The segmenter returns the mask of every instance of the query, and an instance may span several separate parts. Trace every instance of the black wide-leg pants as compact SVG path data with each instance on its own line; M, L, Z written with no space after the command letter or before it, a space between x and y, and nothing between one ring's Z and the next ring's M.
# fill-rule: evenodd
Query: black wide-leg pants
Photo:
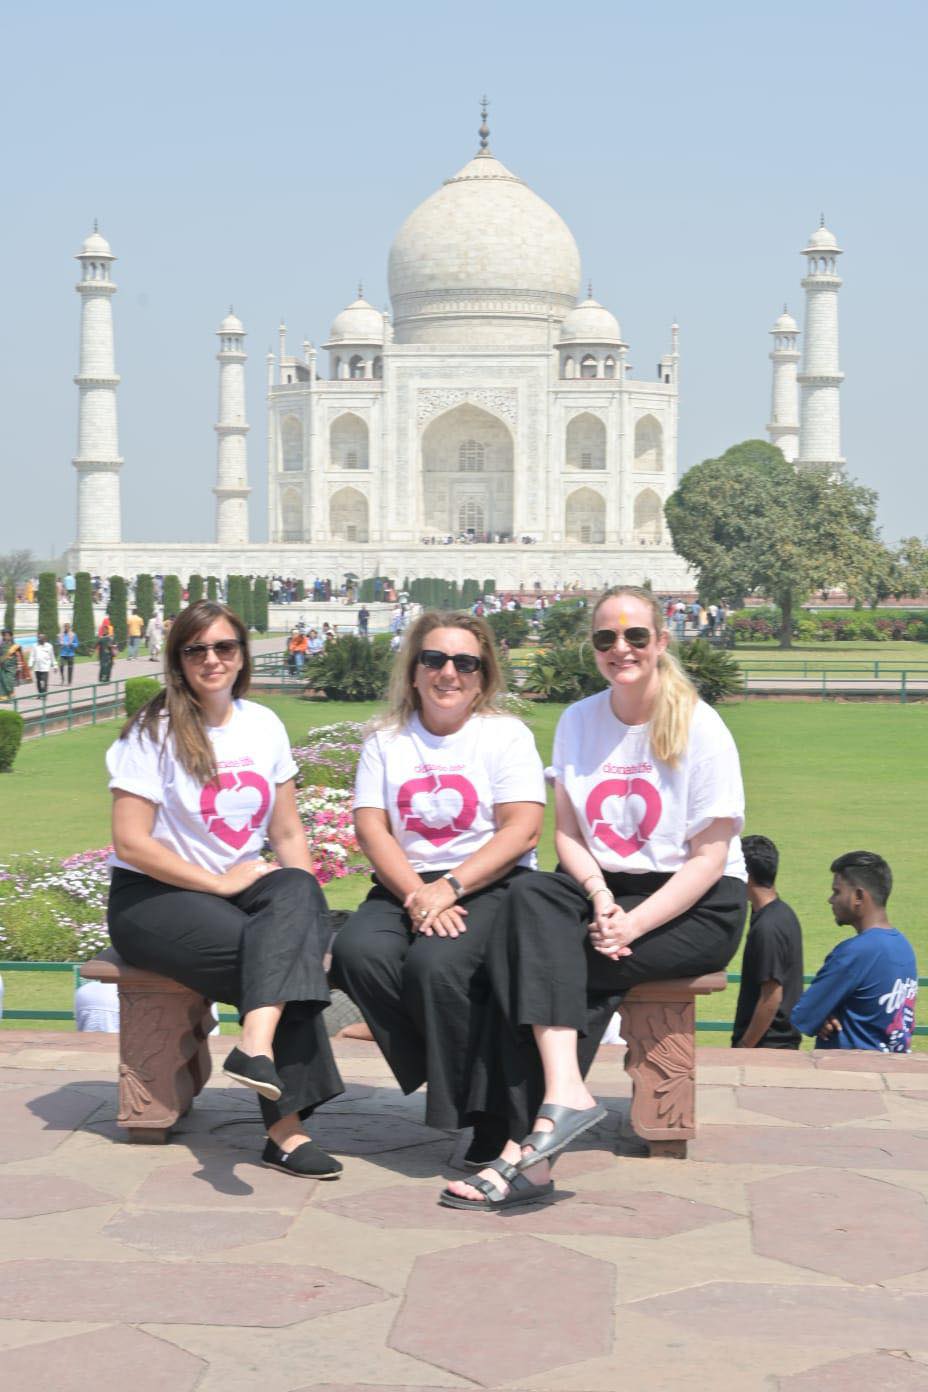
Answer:
M610 1019L625 992L640 982L699 975L724 969L737 949L746 916L746 886L734 877L722 877L693 907L633 943L631 955L613 960L596 951L589 940L591 905L577 881L560 871L527 873L512 884L502 904L487 950L487 967L495 1005L485 1013L485 1026L473 1071L468 1112L474 1116L488 1113L508 1120L512 1139L519 1139L530 1131L544 1094L544 1074L531 1029L533 1025L566 1027L578 1031L578 1062L585 1077ZM603 874L617 902L627 911L643 902L671 877L666 874Z
M304 1118L317 1106L345 1090L331 1051L323 1016L330 997L322 958L328 947L329 928L325 899L315 878L304 870L284 867L258 879L242 893L232 898L176 888L139 873L115 868L111 879L107 922L114 947L128 964L165 975L212 1000L234 1004L243 1016L257 1007L285 1002L273 1044L275 1066L284 1088L277 1103L259 1097L263 1120L268 1127L293 1112Z
M426 1122L442 1130L465 1126L472 1065L482 1034L491 992L485 961L490 933L509 886L530 872L518 867L500 881L466 896L461 902L467 911L466 932L456 938L416 934L402 902L378 882L338 934L333 949L332 978L358 1005L403 1092L409 1095L427 1082ZM441 871L422 875L427 882L440 877Z

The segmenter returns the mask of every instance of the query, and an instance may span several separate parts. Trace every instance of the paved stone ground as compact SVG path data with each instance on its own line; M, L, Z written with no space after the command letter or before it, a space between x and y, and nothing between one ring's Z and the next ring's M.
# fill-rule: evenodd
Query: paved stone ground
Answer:
M440 1184L453 1176L465 1139L424 1127L421 1095L403 1099L373 1045L337 1042L348 1093L318 1114L314 1131L347 1165L338 1183L306 1182L260 1168L257 1112L248 1093L212 1082L166 1147L129 1146L114 1125L115 1038L17 1032L0 1036L0 1376L3 1392L154 1392L355 1392L450 1392L454 1389L516 1387L541 1392L849 1392L928 1390L928 1057L890 1058L866 1054L788 1055L700 1051L699 1136L687 1161L649 1160L622 1128L628 1093L619 1049L603 1048L593 1071L594 1089L610 1107L610 1120L561 1159L555 1200L512 1214L461 1214L435 1205Z

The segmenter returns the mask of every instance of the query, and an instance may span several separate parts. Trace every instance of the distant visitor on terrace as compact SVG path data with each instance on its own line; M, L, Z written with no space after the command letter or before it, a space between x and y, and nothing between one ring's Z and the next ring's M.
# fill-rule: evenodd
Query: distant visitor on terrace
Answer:
M288 1174L334 1179L343 1166L309 1138L303 1124L315 1108L343 1090L322 1017L330 996L322 960L328 937L326 902L315 878L295 796L296 767L283 723L267 708L246 700L251 670L246 629L233 610L212 601L199 601L184 609L171 626L165 649L165 687L130 720L106 755L113 797L113 857L107 922L114 947L129 964L168 976L212 1000L236 1004L241 1014L242 1038L224 1064L227 1075L257 1092L268 1136L262 1162ZM260 858L267 837L278 866Z

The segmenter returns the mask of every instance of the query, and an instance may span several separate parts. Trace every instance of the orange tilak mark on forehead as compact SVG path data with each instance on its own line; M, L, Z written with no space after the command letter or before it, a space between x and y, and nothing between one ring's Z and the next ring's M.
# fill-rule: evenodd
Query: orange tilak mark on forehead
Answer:
M619 622L623 627L627 626L628 622L628 617L626 613L620 611L619 618Z

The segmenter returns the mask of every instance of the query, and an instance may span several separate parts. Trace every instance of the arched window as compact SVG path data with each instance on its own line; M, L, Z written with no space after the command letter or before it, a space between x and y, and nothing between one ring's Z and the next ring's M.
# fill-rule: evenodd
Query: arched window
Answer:
M606 469L606 429L602 420L590 413L585 412L572 418L567 425L565 441L565 461L567 469L602 470Z
M563 374L566 379L574 379L576 375L576 365L572 356L567 356L564 361L564 370Z
M460 443L458 453L459 471L464 472L483 472L485 460L485 448L483 444L473 439L466 439Z
M592 355L586 354L581 361L580 372L581 378L588 379L596 378L597 374L597 359Z
M641 472L658 472L663 470L663 434L660 422L651 414L639 418L635 428L634 469Z
M616 364L614 359L610 356L605 359L604 368L604 377L607 379L614 379L616 375Z
M646 489L637 495L634 504L634 529L637 540L643 544L656 544L660 542L662 525L662 505L658 494L652 489Z
M300 493L298 489L291 487L284 490L281 500L281 508L282 542L303 542L303 524L302 501Z
M365 374L364 369L364 361L362 356L357 354L351 357L349 364L349 376L351 380L362 380Z
M336 418L330 429L330 459L331 467L337 469L369 469L369 457L368 428L365 421L352 412L346 412Z
M363 543L368 541L368 502L364 495L354 488L346 487L337 491L330 500L330 531L333 539L353 543Z
M372 368L372 375L375 380L381 380L383 377L383 362L381 357L378 356L374 358Z
M282 467L284 472L298 472L303 470L303 429L301 421L295 415L287 415L281 423L281 441Z
M601 544L605 541L605 501L599 493L589 488L580 488L571 493L566 500L565 515L565 535L567 540L584 545Z

